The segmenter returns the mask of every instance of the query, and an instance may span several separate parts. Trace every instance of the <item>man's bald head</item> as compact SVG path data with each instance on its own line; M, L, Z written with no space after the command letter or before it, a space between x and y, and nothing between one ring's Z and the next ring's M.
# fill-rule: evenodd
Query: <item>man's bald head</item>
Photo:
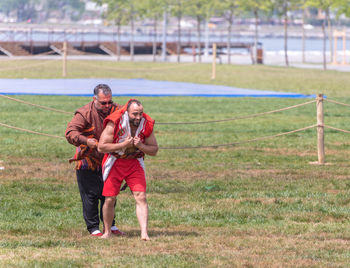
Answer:
M127 108L129 119L130 126L138 127L142 118L143 114L143 107L140 101L134 99L129 101Z

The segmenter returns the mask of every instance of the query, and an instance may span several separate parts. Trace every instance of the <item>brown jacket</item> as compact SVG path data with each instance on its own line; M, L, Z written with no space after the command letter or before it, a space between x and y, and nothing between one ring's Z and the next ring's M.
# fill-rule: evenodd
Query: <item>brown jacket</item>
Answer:
M80 108L76 111L74 116L68 124L65 135L68 142L76 146L76 152L72 159L69 160L69 162L76 161L76 169L81 169L98 170L101 168L101 164L104 154L98 152L97 149L92 149L87 146L87 138L94 138L99 140L103 130L103 121L107 115L100 113L96 108L93 101ZM111 113L122 106L118 104L113 104L111 111Z

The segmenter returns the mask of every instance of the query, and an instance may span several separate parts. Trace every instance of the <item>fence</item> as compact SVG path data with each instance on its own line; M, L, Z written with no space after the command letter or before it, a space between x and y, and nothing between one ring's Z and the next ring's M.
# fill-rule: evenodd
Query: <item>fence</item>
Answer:
M164 147L160 147L160 149L167 150L175 150L194 149L226 147L263 140L274 138L310 129L317 128L317 144L318 160L317 164L325 165L324 132L325 127L336 131L350 134L350 131L330 126L324 124L324 103L325 101L339 105L350 107L350 105L348 104L325 98L324 98L323 94L318 94L315 100L312 100L307 102L270 111L244 116L222 119L207 121L179 122L161 122L156 124L161 125L169 125L210 124L244 119L253 118L288 110L311 104L316 102L317 115L316 124L293 130L268 136L260 137L243 141L239 141L230 143L209 145L195 146ZM0 94L0 97L13 101L58 113L64 113L62 114L72 115L72 113L65 111L41 105L35 104L4 95ZM65 139L65 137L43 133L5 124L0 122L0 126L24 132L59 139Z

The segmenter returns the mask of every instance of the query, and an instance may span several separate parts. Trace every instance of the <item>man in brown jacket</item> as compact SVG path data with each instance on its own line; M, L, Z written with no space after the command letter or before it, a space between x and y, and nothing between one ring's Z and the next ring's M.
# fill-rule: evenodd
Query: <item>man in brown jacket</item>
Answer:
M88 230L92 236L102 236L99 226L100 220L103 222L102 208L104 203L105 198L102 196L103 184L101 163L103 158L103 154L97 151L97 147L103 128L103 120L111 113L122 106L118 104L113 103L112 98L112 92L108 85L100 84L94 88L94 95L92 101L76 111L74 117L68 125L65 135L68 142L76 146L76 152L73 158L69 162L76 162L76 175L83 206L83 216ZM115 225L114 219L111 229L113 234L120 235L124 235ZM100 214L99 211L99 200L100 202Z

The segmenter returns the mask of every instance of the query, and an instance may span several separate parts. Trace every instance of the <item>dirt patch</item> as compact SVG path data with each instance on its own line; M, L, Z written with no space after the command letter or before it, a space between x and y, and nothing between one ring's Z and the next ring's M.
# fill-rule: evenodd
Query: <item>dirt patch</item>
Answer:
M302 157L311 156L317 156L317 152L315 151L303 151L295 149L287 148L263 148L260 150L264 152L268 155L277 155L294 156L298 156Z
M0 181L11 181L22 180L30 178L36 178L40 179L45 178L53 178L59 181L64 182L71 182L75 181L75 177L74 164L70 165L67 160L67 163L56 161L48 161L43 159L35 158L15 158L9 157L3 161L2 165L5 169L0 171Z

